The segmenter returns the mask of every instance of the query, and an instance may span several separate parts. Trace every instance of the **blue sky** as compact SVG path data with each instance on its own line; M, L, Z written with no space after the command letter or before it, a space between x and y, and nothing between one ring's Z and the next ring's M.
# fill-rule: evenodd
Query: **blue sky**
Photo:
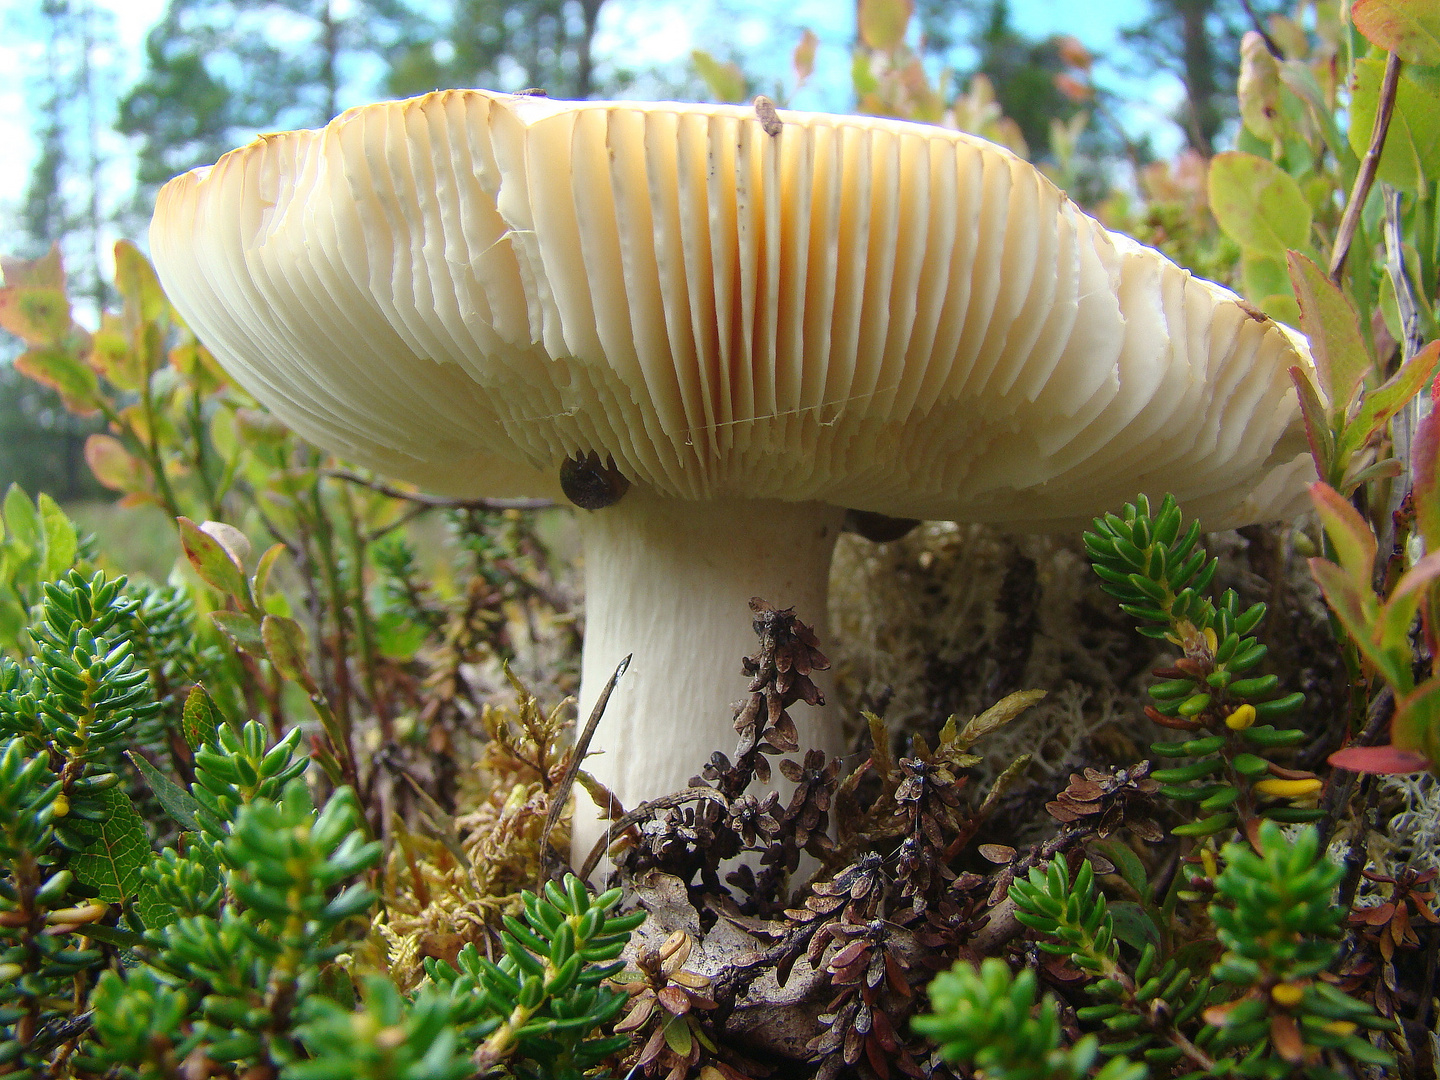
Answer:
M800 26L811 26L822 39L813 79L791 103L798 108L842 110L848 106L849 43L853 35L853 0L789 0L783 5L746 0L610 0L602 10L598 51L640 65L685 59L692 49L728 39L746 56L751 70L789 75L789 57ZM1143 20L1147 0L1107 0L1102 4L1061 0L1011 0L1014 23L1023 31L1040 36L1056 33L1072 34L1102 57L1099 78L1133 102L1123 119L1129 129L1156 131L1161 152L1173 148L1174 137L1164 117L1179 96L1178 85L1166 77L1143 78L1106 63L1103 57L1116 52L1116 28ZM0 79L0 146L7 148L0 166L0 217L22 194L34 150L22 79ZM139 73L144 35L163 12L165 0L100 0L116 14L117 54L125 81ZM24 12L39 0L0 0L0 70L14 73L32 69L39 59L39 45L23 40ZM116 136L115 151L124 151Z

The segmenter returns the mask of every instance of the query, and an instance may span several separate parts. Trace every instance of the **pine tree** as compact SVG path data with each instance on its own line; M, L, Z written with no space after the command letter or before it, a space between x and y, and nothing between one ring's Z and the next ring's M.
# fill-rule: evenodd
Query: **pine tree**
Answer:
M146 39L146 73L121 102L119 129L138 139L137 203L148 205L160 183L183 171L212 161L260 131L322 125L339 112L352 94L358 100L371 91L362 69L411 34L419 18L399 0L361 0L342 6L333 0L170 0L164 15Z
M1133 48L1147 68L1168 72L1180 79L1185 88L1185 102L1176 118L1191 148L1208 157L1214 153L1216 139L1227 120L1235 117L1237 106L1234 91L1239 75L1240 38L1252 24L1243 0L1150 0L1147 18L1121 31L1122 39ZM1258 5L1272 11L1280 9L1278 5Z
M398 96L453 86L516 90L539 87L555 98L589 98L599 87L593 45L603 0L458 0L443 18L418 27L417 33L392 51L387 91Z

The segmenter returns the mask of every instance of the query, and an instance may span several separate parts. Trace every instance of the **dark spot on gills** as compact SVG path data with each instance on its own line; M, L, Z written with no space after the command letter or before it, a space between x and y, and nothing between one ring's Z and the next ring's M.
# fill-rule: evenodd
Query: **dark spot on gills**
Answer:
M579 453L565 460L560 467L560 481L562 490L568 499L578 507L589 510L599 510L617 503L629 489L631 482L616 469L613 457L607 457L603 464L597 452Z

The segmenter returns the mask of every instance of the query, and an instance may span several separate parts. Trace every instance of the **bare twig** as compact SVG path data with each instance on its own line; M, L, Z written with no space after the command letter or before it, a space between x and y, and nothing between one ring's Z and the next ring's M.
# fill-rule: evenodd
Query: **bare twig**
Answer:
M1374 181L1384 146L1395 102L1402 62L1396 54L1389 53L1379 96L1369 145L1361 162L1332 250L1328 274L1330 281L1338 286L1363 207Z
M656 810L672 808L688 802L703 801L712 801L728 807L728 800L717 790L704 787L695 787L651 800L639 806L608 826L605 834L599 838L587 857L578 874L581 880L587 880L616 836L631 826L649 818Z
M396 499L412 502L427 508L492 511L549 509L555 505L553 501L545 499L459 499L428 495L407 491L344 469L322 469L322 475L332 478L344 480Z
M564 809L584 758L616 684L627 669L634 654L629 654L623 658L603 688L594 705L585 727L578 736L565 772L555 787L548 792L549 808L541 834L540 847L543 873L544 853L548 851L548 840ZM588 878L588 874L581 874L582 879Z
M1402 194L1389 184L1381 183L1381 190L1385 209L1384 234L1387 272L1394 290L1402 327L1401 340L1402 363L1409 361L1425 344L1415 292L1405 262L1401 216ZM1414 395L1395 415L1391 424L1392 454L1400 463L1400 474L1390 483L1384 512L1380 516L1379 551L1391 551L1395 541L1395 513L1412 486L1411 451L1413 434L1421 418L1421 395ZM1381 560L1377 572L1382 584L1389 559Z
M1346 771L1343 780L1337 783L1332 780L1322 805L1326 815L1316 823L1322 846L1327 846L1338 824L1340 817L1348 807L1356 784L1362 774ZM1390 687L1384 687L1370 704L1365 727L1350 745L1365 747L1376 744L1388 725L1394 713L1394 696Z
M1243 7L1252 24L1253 29L1261 36L1270 54L1278 60L1284 58L1282 50L1267 30L1258 14L1252 6L1251 0L1242 0Z

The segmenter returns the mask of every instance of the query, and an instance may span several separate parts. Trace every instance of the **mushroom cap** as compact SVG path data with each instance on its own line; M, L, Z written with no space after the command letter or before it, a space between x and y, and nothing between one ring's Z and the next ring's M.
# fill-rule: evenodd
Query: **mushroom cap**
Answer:
M1003 148L965 133L888 119L782 111L775 135L745 106L569 101L456 89L350 110L322 129L270 135L167 183L159 197L150 239L161 281L184 319L238 381L307 440L372 469L454 495L555 495L560 462L591 450L661 496L818 500L895 516L1070 527L1143 491L1170 492L1213 526L1280 516L1299 505L1310 469L1287 368L1311 363L1302 337L1246 308L1235 295L1089 218L1032 166Z

